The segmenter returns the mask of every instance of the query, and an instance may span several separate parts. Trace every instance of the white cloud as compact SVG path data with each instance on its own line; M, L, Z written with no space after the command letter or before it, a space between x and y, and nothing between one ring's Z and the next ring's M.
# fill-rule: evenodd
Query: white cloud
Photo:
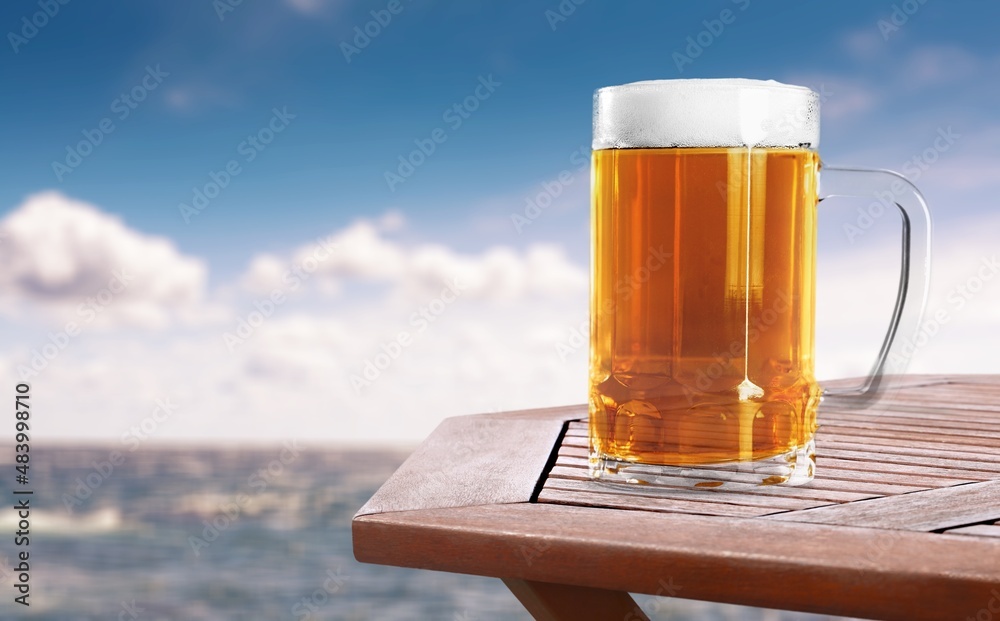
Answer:
M966 82L980 72L986 61L958 46L925 45L912 50L897 70L901 78L902 84L913 90L918 90Z
M95 325L127 324L148 327L163 327L178 317L194 318L203 300L207 269L202 261L181 255L171 241L162 237L148 236L126 227L121 220L85 203L72 200L54 191L32 196L0 221L0 263L5 267L0 274L0 309L12 316L35 308L58 318L80 315L80 305L91 307Z
M406 219L402 212L395 210L390 210L378 218L377 224L380 229L387 232L394 232L402 229L406 223Z
M913 338L919 345L908 369L909 373L1000 373L1000 362L991 354L999 345L996 327L1000 322L1000 274L988 268L1000 255L996 242L1000 229L1000 214L987 217L967 218L959 222L936 227L934 231L931 283L922 331L934 336ZM820 257L820 271L817 320L817 362L819 375L824 378L863 375L871 365L886 329L896 288L898 237L885 235L885 244L873 245L862 251L844 255ZM911 335L901 333L897 339L900 343ZM934 320L942 312L946 321ZM917 302L911 296L909 304Z
M143 308L166 329L158 335L127 330L135 318L131 312L106 323L104 331L87 331L55 349L45 334L19 335L9 349L0 352L0 366L15 378L27 370L42 406L65 414L52 418L44 434L94 438L116 438L149 415L158 399L173 399L181 405L151 438L261 439L288 436L346 441L415 441L430 431L442 417L470 412L578 402L585 398L585 348L564 361L555 347L586 316L586 269L567 260L559 247L539 245L520 251L498 246L478 253L460 253L443 244L405 244L390 237L406 220L393 212L373 222L358 222L283 255L258 255L238 282L220 284L219 291L229 296L230 312L222 322L192 325L167 322L182 310L195 315L206 311L202 262L180 255L167 240L139 234L96 208L52 194L32 198L3 222L5 250L25 261L7 273L3 292L26 312L61 308L88 293L111 264L126 263L136 277L105 313ZM373 288L367 296L289 296L264 318L255 318L253 292L273 285L291 293L282 276L292 267L309 272L302 288L322 294L334 289ZM226 343L224 333L234 334L248 320L253 327L236 347ZM457 296L441 295L445 284L457 275L462 283ZM359 389L351 377L366 377L370 383ZM383 354L396 350L386 367ZM377 378L369 375L377 358ZM394 346L405 333L407 345ZM52 251L27 253L33 247Z
M853 58L863 61L871 60L877 56L880 51L884 49L885 41L875 28L866 28L849 31L842 36L842 46Z
M346 292L358 282L382 286L381 294L368 298L346 295L330 298L291 297L254 325L240 346L228 348L222 333L237 331L236 316L219 325L171 326L159 336L120 330L88 332L75 339L31 380L39 407L54 414L39 420L39 432L47 437L117 439L151 415L158 399L169 399L179 407L150 434L150 441L193 438L221 442L292 437L353 443L419 441L444 417L477 412L577 403L586 401L587 348L585 267L566 260L559 248L540 246L521 252L503 248L463 255L444 245L407 245L391 239L381 224L357 223L329 236L361 254L328 268ZM959 309L949 295L976 275L984 258L992 259L1000 216L939 229L931 312L945 308L950 320L918 351L911 372L1000 372L996 357L995 327L1000 321L1000 273L992 278ZM888 244L850 254L821 256L818 369L821 380L866 372L883 332L895 284L891 261L898 249ZM440 294L426 286L451 273L465 273L471 289L427 315L420 315ZM0 351L0 370L13 378L45 340L23 341ZM130 232L110 217L87 206L90 220L115 223L127 234L144 256L164 241ZM283 257L258 258L247 274L266 271L262 264L272 258L283 270L315 242ZM45 274L75 273L55 261ZM23 295L25 305L47 305L43 297ZM255 308L245 302L241 321ZM389 264L375 270L378 260Z
M116 439L151 413L158 399L171 399L179 408L150 435L151 441L192 438L223 442L297 437L304 440L353 442L415 442L427 435L444 417L469 413L583 402L586 388L586 348L581 348L563 361L554 346L565 339L570 324L576 324L587 299L579 296L563 304L523 304L514 308L458 301L429 324L412 325L409 316L382 310L377 303L351 312L337 306L324 312L303 312L287 309L265 321L242 345L230 353L217 331L172 332L169 339L136 341L110 332L78 339L31 382L38 407L58 414L39 422L40 435ZM18 350L0 360L11 377L27 353ZM351 376L361 377L377 363L379 373L357 391ZM410 338L391 359L382 355L404 331Z
M879 105L879 95L861 85L857 81L838 79L826 80L832 98L822 104L822 114L829 119L842 119L865 113Z
M457 278L467 298L511 300L532 296L557 296L586 290L587 278L585 270L569 261L559 247L550 245L534 245L522 252L500 245L476 255L460 254L443 245L436 244L404 245L387 237L385 233L401 227L400 218L391 215L382 218L375 224L362 220L315 242L300 247L285 258L270 254L255 255L241 281L247 291L260 295L275 289L289 289L300 272L306 276L300 280L327 292L338 292L351 283L374 283L386 286L397 302L412 303L434 295Z
M957 139L954 148L949 152L941 153L937 161L929 165L927 172L926 179L942 189L950 190L948 196L954 197L956 192L994 189L993 193L986 193L985 205L997 205L997 197L995 190L1000 184L997 173L1000 168L1000 124L992 123L972 128L962 128L961 137ZM951 207L941 206L946 209Z
M924 98L932 100L950 92L945 105L933 108L928 104L922 104L921 114L924 118L953 109L965 111L961 116L973 119L981 115L991 118L990 102L995 99L996 80L992 78L1000 67L1000 57L977 55L961 45L926 44L917 46L900 46L888 44L870 30L859 30L846 33L842 38L842 47L859 66L845 72L791 73L785 81L811 86L814 90L830 93L821 106L825 120L863 119L877 113L901 116Z

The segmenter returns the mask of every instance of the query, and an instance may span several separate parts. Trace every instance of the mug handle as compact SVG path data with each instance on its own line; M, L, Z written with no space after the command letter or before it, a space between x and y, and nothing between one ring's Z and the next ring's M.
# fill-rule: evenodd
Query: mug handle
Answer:
M914 353L913 343L921 327L929 293L931 252L931 217L926 201L918 189L901 174L887 170L834 167L822 167L820 174L820 201L835 197L857 197L873 199L870 210L880 205L882 212L890 212L894 206L901 217L902 239L901 273L892 318L875 362L862 384L853 387L838 389L824 389L823 398L835 406L868 407L879 399L893 378L897 378L904 373Z

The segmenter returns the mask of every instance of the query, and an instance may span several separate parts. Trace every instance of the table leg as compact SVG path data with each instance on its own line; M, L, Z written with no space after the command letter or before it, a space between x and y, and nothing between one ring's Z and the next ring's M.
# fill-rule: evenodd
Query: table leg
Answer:
M536 621L602 621L606 620L639 621L650 621L627 592L515 579L503 579L504 583Z

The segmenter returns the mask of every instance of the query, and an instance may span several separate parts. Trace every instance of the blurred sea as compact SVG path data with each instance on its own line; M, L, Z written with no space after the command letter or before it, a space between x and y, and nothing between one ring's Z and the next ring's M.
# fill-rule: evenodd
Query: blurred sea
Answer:
M33 445L28 489L33 489L30 534L30 609L16 604L12 565L16 565L15 512L8 508L0 513L0 619L189 621L252 620L526 620L528 616L497 579L365 565L352 559L350 521L355 512L407 456L404 452L281 447L244 449L171 449L140 446L130 453L127 446L47 447ZM782 621L830 618L681 600L636 596L653 619ZM3 459L8 507L13 506L13 451L8 446ZM112 451L120 452L125 461L116 467L110 460Z

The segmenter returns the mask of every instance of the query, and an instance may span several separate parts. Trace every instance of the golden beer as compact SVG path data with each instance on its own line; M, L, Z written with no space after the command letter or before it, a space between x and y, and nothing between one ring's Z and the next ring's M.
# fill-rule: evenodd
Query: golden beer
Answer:
M589 475L612 482L652 485L647 490L683 487L728 487L806 483L814 478L817 409L822 396L831 407L863 408L876 402L891 382L883 372L887 367L895 377L904 372L910 354L893 354L896 334L919 334L928 291L930 256L930 214L919 191L898 174L887 171L825 167L819 188L820 95L806 87L749 79L686 79L636 82L598 89L594 95L592 185L592 284L589 377ZM814 349L817 210L821 200L837 197L875 198L900 215L903 254L892 319L871 371L859 384L822 390L814 378Z
M591 455L604 466L615 461L681 466L754 461L802 452L812 445L820 390L814 376L814 320L818 154L808 148L685 147L597 149L593 154L591 347L589 388Z

